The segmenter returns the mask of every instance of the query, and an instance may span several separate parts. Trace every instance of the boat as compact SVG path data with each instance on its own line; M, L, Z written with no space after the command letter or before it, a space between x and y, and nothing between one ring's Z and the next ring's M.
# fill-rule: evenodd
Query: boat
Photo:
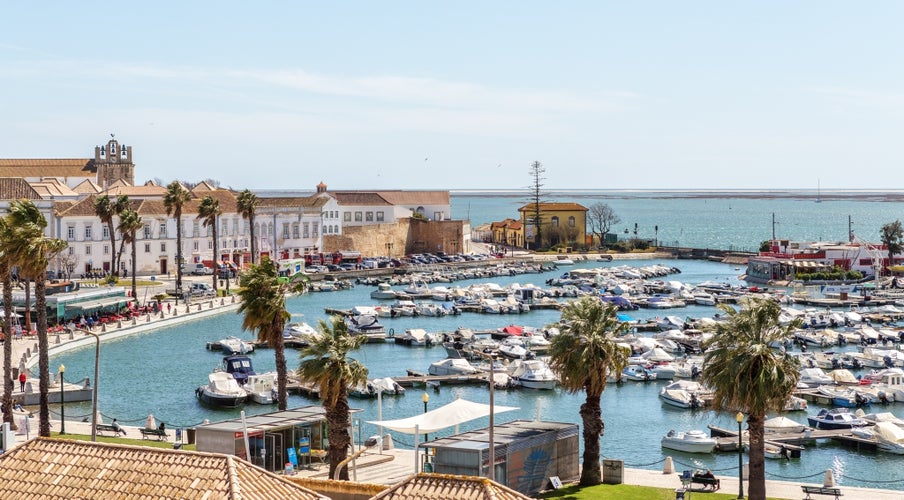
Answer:
M672 429L668 434L661 439L661 447L664 448L689 453L712 453L717 444L717 439L707 436L703 431L697 430L692 430L684 432L676 432Z
M574 261L571 259L567 257L564 256L560 256L553 262L557 265L574 265Z
M277 398L277 376L276 372L265 372L267 373L249 375L245 384L242 386L246 392L249 400L259 404L272 404L276 402Z
M441 317L446 315L447 311L442 307L434 303L430 302L421 302L416 304L416 310L415 315L421 316L436 317Z
M833 406L848 408L853 408L868 405L872 402L872 396L857 391L850 387L838 386L830 386L825 385L817 387L817 391L821 394L831 398Z
M370 298L377 300L394 300L398 298L398 294L391 288L390 284L386 283L379 283L376 290L372 291L370 294Z
M808 427L784 416L779 416L766 420L764 423L764 429L766 433L797 433L804 432Z
M810 388L817 387L823 385L832 385L836 382L820 368L805 368L800 370L801 375L798 383Z
M417 329L407 329L405 333L395 338L395 342L399 344L413 346L431 346L439 343L441 339L438 334L425 332L427 331L423 329L415 328Z
M386 339L386 332L384 326L380 324L376 315L356 315L346 318L346 322L350 333L358 335L363 335L367 337L367 342L384 342Z
M230 336L223 339L208 344L208 349L213 350L220 349L225 355L242 354L246 354L254 351L254 344L243 340L234 336Z
M693 294L693 298L695 303L699 305L711 306L715 306L717 302L715 298L712 294L706 292L702 292L698 291Z
M701 408L706 404L703 395L709 393L702 385L696 382L683 380L678 380L667 385L661 388L659 394L660 400L664 403L678 408L689 409Z
M284 346L293 348L309 346L319 334L315 328L304 322L293 322L287 324L283 331Z
M431 375L474 375L482 372L465 359L461 358L447 358L431 364L427 372Z
M864 413L862 409L858 409L855 413L855 416L864 420L868 423L875 424L881 422L888 422L904 429L904 420L897 417L891 412L869 413L870 414Z
M378 392L383 395L402 395L405 393L405 389L397 382L390 377L373 379L370 383L374 391L375 396Z
M391 305L391 310L390 317L411 316L415 316L417 309L416 305L412 300L399 299L395 303Z
M234 355L232 356L227 356L223 358L223 371L235 379L239 385L244 385L248 379L248 377L255 374L251 360L251 358L245 355Z
M510 376L515 385L531 389L550 390L554 388L557 381L555 375L545 362L537 359L518 362L516 367L512 370Z
M808 421L811 427L822 430L841 429L849 429L866 425L866 423L863 419L857 418L853 415L845 408L834 408L832 409L822 409L816 416L808 416Z
M631 381L649 382L656 379L656 375L643 366L637 365L630 365L625 367L622 373L622 378Z
M873 428L872 431L877 441L877 447L881 450L895 454L904 455L904 429L890 422L877 422Z
M248 394L228 372L216 371L208 375L209 380L208 384L200 386L196 389L196 395L202 403L215 407L230 408L234 408L242 406L247 399Z
M527 349L524 345L511 342L505 342L500 344L498 350L499 354L512 359L527 359L533 357L534 353Z

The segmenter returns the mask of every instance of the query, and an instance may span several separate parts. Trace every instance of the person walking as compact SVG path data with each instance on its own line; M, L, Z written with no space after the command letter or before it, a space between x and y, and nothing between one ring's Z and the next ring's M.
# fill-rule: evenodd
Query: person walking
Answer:
M27 376L24 370L19 375L20 391L24 393L27 380Z

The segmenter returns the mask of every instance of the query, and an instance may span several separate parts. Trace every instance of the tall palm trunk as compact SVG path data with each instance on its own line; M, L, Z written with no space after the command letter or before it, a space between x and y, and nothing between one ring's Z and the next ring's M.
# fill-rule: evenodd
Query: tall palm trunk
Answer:
M176 222L177 244L176 262L177 267L176 272L176 290L180 293L182 293L182 270L184 257L182 251L182 242L181 219L181 214L175 218Z
M256 249L255 238L256 240L254 226L253 217L249 220L250 242L251 260L252 264L256 264Z
M766 500L765 473L764 436L764 416L750 414L748 416L749 456L748 454L749 465L748 498L751 500Z
M329 447L328 452L330 465L329 478L333 479L337 465L346 459L349 446L351 441L348 428L349 424L349 407L347 397L347 389L342 386L340 395L334 407L327 407L326 412L326 417L328 425ZM339 480L349 480L348 468L344 467L340 473Z
M12 282L8 265L0 265L0 274L2 274L3 292L4 319L2 328L4 339L3 351L4 367L3 374L4 380L3 389L2 404L0 404L0 410L3 414L3 421L10 423L12 428L16 430L12 409L12 394L14 390L14 382L12 376L12 338L11 334L12 312L13 307L12 300Z
M602 419L600 402L601 394L592 394L588 393L585 402L581 405L580 412L584 428L583 429L584 450L582 468L580 480L580 485L596 485L602 483L600 460L600 445L599 441L604 431L604 423Z
M287 384L288 380L284 340L281 329L274 347L274 352L277 375L277 395L278 409L284 412L287 408Z
M31 285L29 277L24 277L25 306L24 316L25 318L25 330L27 333L32 331L31 308ZM20 270L20 280L23 280Z
M136 238L136 232L134 229L131 233L131 282L132 296L137 305L138 300L137 295L136 272L137 265Z
M217 221L215 217L212 227L213 245L213 261L212 265L213 269L212 284L215 294L218 295L218 282L220 271L219 265L218 263L220 259L218 244L218 238ZM228 267L227 269L227 281L228 279Z
M49 370L49 346L47 328L46 297L46 281L43 275L36 277L35 284L37 327L37 332L39 347L40 392L39 405L40 426L39 435L45 437L50 437L49 392L50 379Z

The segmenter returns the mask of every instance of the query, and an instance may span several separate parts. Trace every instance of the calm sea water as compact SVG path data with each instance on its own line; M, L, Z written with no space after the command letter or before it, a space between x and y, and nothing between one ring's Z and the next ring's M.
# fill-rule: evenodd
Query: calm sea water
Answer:
M847 241L850 220L851 228L856 235L868 241L878 241L880 226L904 217L904 204L893 195L878 193L836 193L822 194L816 203L816 193L807 191L780 193L738 192L734 193L706 192L618 191L575 191L550 191L547 196L548 201L577 202L587 207L598 202L609 204L622 221L611 229L621 236L633 237L636 223L638 237L658 240L664 244L701 248L712 248L756 251L762 241L770 239L773 233L773 213L776 238L806 241ZM485 223L518 217L518 208L528 204L525 192L454 192L452 196L452 218L470 219L473 227Z
M555 194L555 200L590 204L600 200L613 207L633 234L633 223L638 222L638 237L653 237L652 226L659 225L659 240L676 239L683 245L716 248L753 248L772 235L772 211L777 215L776 235L782 239L841 240L846 238L848 214L853 218L855 231L867 240L883 224L901 217L901 203L854 200L816 202L805 198L771 199L689 198L643 193L572 192ZM196 402L194 390L220 362L220 355L205 350L205 342L233 335L251 338L241 331L239 316L230 313L105 343L102 348L99 407L107 420L114 418L136 426L151 413L171 427L193 427L205 419L222 420L238 416L238 410L210 410ZM717 415L710 411L685 411L662 405L657 396L663 381L646 384L610 385L603 397L603 416L607 429L601 443L603 457L622 459L630 467L661 469L665 455L658 440L670 430L706 429L709 423L732 429L737 426L732 416ZM767 461L767 479L819 481L826 469L834 469L843 485L904 489L901 457L882 453L858 452L824 441L805 451L800 461ZM579 423L578 410L584 395L553 391L497 391L497 404L516 407L520 410L497 415L499 421L530 418ZM559 320L556 311L535 311L522 315L487 315L467 314L455 317L384 319L385 326L397 332L416 327L434 331L450 331L461 325L485 330L513 323L539 327ZM430 363L445 357L443 348L410 348L387 343L367 345L354 356L369 368L371 377L402 376L407 369L426 371ZM368 297L372 287L360 286L344 292L310 294L288 300L290 311L311 324L326 318L324 307L342 308L375 303ZM453 195L453 216L470 216L474 224L511 217L525 201L520 195L467 196ZM735 282L740 270L728 265L698 261L656 261L629 262L633 265L659 263L679 267L682 273L674 278L691 284L711 280ZM736 454L688 455L669 451L678 468L710 468L718 474L732 475L737 469ZM404 396L383 398L383 419L403 418L423 411L422 389L412 389ZM65 363L68 378L76 379L93 375L93 349L88 348L55 357L50 365ZM472 386L445 386L439 394L429 392L431 409L460 397L479 402L488 402L487 388ZM352 399L352 407L361 408L359 434L365 438L378 432L378 427L365 422L378 419L377 401ZM492 280L503 285L513 282L542 284L562 271ZM252 356L257 371L274 369L272 352L263 349ZM712 316L716 309L694 306L668 312L681 316ZM67 405L67 417L90 415L90 403ZM876 408L904 418L904 404ZM289 407L320 403L294 394ZM244 408L250 414L269 412L275 408L250 404ZM639 319L657 316L663 312L642 310L632 314ZM486 418L461 426L461 431L488 425ZM393 433L397 445L411 444L411 437ZM795 412L787 416L805 424L807 412ZM295 354L288 352L290 367L298 364ZM577 266L620 265L588 262ZM808 413L816 413L819 408L813 405Z

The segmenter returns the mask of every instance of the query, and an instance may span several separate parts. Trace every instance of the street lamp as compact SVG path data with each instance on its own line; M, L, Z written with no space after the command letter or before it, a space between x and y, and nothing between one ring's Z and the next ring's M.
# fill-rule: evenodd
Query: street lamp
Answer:
M489 447L488 451L489 457L488 480L495 481L495 451L494 428L494 410L495 366L495 360L492 354L475 351L479 356L488 359L490 364L489 391L489 404L490 408L489 421Z
M744 417L743 413L739 411L736 415L735 418L738 424L738 456L739 472L738 470L739 478L739 485L738 500L744 500L743 487L743 454L742 431L742 424Z
M61 405L60 409L61 415L61 427L60 434L63 435L65 434L65 427L64 404L64 378L65 366L62 364L61 363L59 367L60 381L61 400L60 401Z
M427 413L428 409L429 396L427 392L425 391L422 395L422 399L424 406L424 413ZM429 438L429 434L425 434L425 442L430 439Z
M100 344L99 334L84 330L85 333L94 337L96 341L94 374L94 383L92 399L92 418L91 441L96 442L97 422L97 406L98 390L99 366Z

